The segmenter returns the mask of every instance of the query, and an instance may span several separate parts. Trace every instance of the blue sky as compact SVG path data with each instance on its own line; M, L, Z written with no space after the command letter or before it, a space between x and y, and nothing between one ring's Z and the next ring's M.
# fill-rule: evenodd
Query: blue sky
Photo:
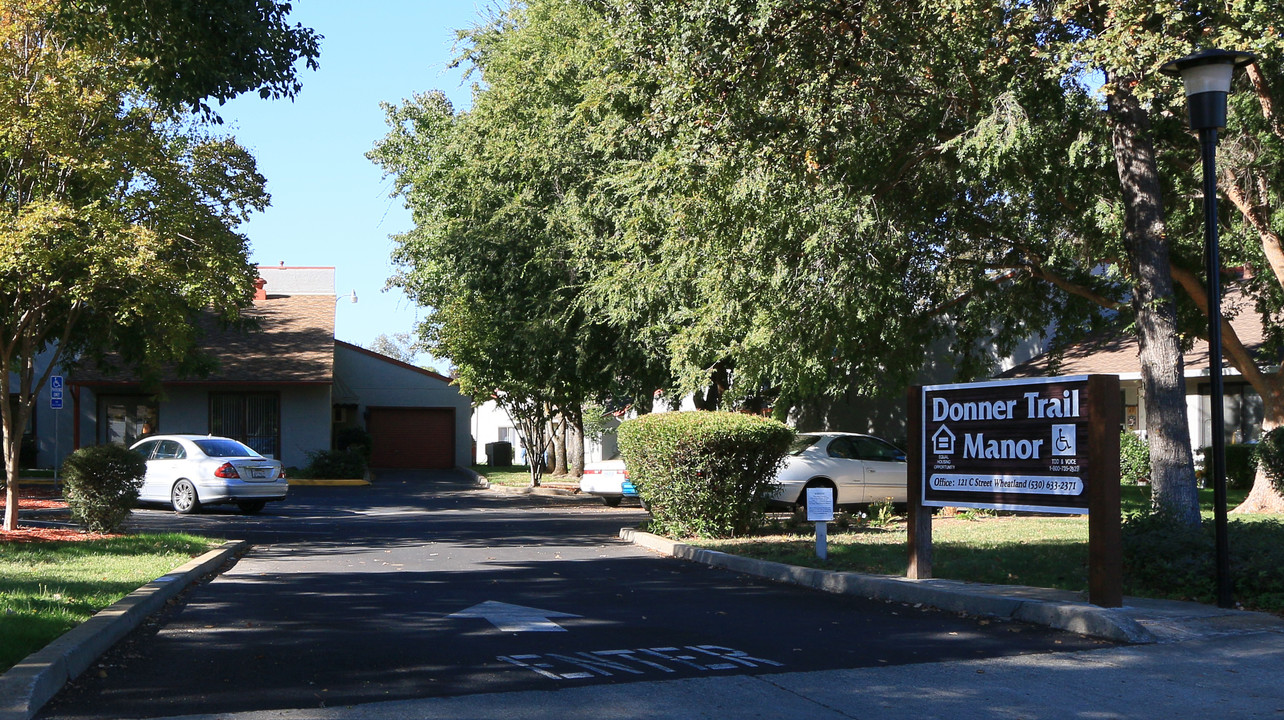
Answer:
M319 70L302 72L303 90L295 101L263 101L255 95L241 97L219 108L228 131L257 157L259 171L266 176L273 206L239 228L251 239L252 259L260 264L336 267L336 293L357 292L358 304L342 300L336 307L336 336L342 340L366 346L378 335L409 331L423 313L397 290L382 291L391 272L389 235L411 228L412 222L400 199L389 198L391 183L364 155L387 130L379 102L397 102L418 92L440 89L459 107L467 107L471 93L458 70L448 70L456 30L477 24L489 2L430 0L372 0L360 4L344 0L294 0L291 19L324 34Z

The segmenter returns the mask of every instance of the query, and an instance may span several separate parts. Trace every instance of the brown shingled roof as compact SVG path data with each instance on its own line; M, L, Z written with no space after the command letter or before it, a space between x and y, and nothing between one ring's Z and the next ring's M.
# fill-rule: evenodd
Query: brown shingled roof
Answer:
M258 328L252 330L220 329L212 319L202 323L207 332L199 344L218 361L218 368L207 376L181 378L168 372L163 382L170 383L328 384L333 382L335 300L332 296L291 296L270 296L265 300L258 300L243 314L257 319ZM136 378L127 373L103 373L88 369L76 373L74 383L81 384L135 382Z
M265 300L256 301L246 314L258 319L259 329L246 332L231 330L212 330L201 344L219 360L219 369L201 381L210 382L294 383L330 383L333 379L335 302L332 296L270 296Z
M1139 374L1138 341L1133 334L1091 338L1071 346L1064 353L1054 374L1061 376L1091 374ZM1239 290L1231 290L1223 301L1224 313L1236 312L1230 323L1241 341L1260 363L1275 364L1277 358L1263 358L1264 329L1260 316ZM1002 373L997 377L1006 378L1041 377L1051 375L1049 354L1044 354ZM1208 342L1198 338L1184 356L1184 365L1188 373L1193 370L1207 370L1209 362Z

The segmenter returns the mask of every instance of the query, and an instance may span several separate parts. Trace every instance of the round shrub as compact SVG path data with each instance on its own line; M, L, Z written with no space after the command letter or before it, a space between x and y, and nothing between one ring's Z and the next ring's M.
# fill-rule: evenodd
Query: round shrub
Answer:
M344 427L334 433L334 448L340 451L353 451L358 452L368 459L370 455L372 444L372 436L364 427Z
M775 488L774 479L795 432L777 421L743 414L720 412L685 412L646 415L622 424L618 431L619 447L630 478L653 517L651 530L672 536L732 537L745 534L762 523L768 498Z
M366 455L362 451L359 445L346 450L317 451L308 453L309 463L299 474L299 476L314 479L350 479L363 477L367 467Z
M1284 493L1284 425L1264 433L1256 447L1256 458L1258 464L1273 484L1277 491Z
M1147 442L1131 431L1123 430L1120 437L1120 466L1121 482L1126 485L1136 485L1142 482L1149 482L1151 469L1149 448Z
M1256 445L1240 444L1225 444L1224 449L1224 456L1227 486L1231 489L1247 489L1251 488L1255 478L1258 452ZM1204 465L1203 469L1205 481L1210 488L1213 482L1212 453L1212 447L1206 447L1201 449Z
M89 531L108 533L119 531L137 500L146 471L146 464L141 456L122 446L109 444L88 447L77 450L67 457L62 466L65 499L68 503L73 520Z

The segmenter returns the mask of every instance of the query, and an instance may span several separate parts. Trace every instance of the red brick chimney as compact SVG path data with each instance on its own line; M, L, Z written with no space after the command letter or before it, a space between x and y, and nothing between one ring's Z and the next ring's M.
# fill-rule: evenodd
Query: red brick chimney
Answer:
M265 301L267 298L266 290L264 289L267 283L264 279L259 278L255 280L256 294L255 292L254 301Z

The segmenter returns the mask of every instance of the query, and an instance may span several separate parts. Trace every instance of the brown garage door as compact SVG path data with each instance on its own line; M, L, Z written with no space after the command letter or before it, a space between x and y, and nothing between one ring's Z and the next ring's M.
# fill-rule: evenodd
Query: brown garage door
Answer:
M372 437L372 449L371 466L378 468L454 468L454 408L370 408L368 419L368 429Z

